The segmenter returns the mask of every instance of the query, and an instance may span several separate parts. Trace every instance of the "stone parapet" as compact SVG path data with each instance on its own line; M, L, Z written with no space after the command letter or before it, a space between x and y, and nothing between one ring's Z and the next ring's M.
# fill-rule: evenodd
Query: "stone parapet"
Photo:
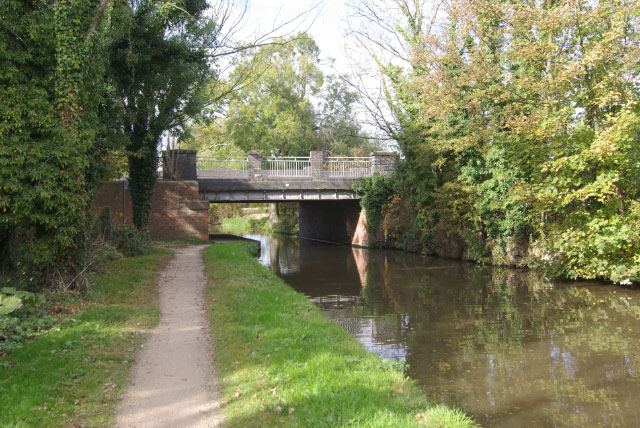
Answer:
M311 177L313 179L320 179L324 177L324 151L310 151Z
M391 152L372 152L371 155L371 163L372 173L378 173L389 177L393 174L395 166L396 160L396 155Z
M389 152L372 152L371 155L371 172L381 174L390 178L396 165L396 154Z
M258 179L258 180L262 178L262 156L260 151L256 150L252 150L247 153L248 169L248 176L250 180L254 180Z

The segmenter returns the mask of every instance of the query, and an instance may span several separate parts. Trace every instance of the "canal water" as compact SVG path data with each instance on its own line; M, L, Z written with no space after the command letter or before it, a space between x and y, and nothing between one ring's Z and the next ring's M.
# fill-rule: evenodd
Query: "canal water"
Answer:
M261 241L261 262L279 275L296 290L308 296L324 315L336 322L378 356L405 362L407 375L415 379L433 401L461 408L485 427L640 427L640 291L596 282L562 282L545 280L532 272L484 267L469 263L404 253L366 250L277 236L269 237L247 236Z

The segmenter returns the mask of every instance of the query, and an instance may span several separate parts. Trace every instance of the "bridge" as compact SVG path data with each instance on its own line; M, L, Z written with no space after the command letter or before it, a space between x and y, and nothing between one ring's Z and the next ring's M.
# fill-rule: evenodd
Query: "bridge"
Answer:
M393 171L395 158L392 153L382 152L375 152L366 157L325 157L322 151L312 151L308 157L262 157L259 151L250 151L246 157L203 158L198 156L196 150L176 150L163 153L163 179L196 180L199 187L200 199L212 202L294 202L328 200L349 200L360 199L353 190L353 183L376 172L385 175L390 175Z
M385 152L375 152L366 157L327 157L320 151L312 151L308 157L262 157L259 151L250 151L246 157L207 158L198 156L196 150L175 150L162 153L162 175L155 185L150 220L150 232L153 239L183 239L191 237L208 239L208 212L210 203L276 202L297 203L299 208L299 233L302 237L367 246L369 238L365 218L358 201L359 197L353 190L354 183L375 173L391 176L394 168L395 155ZM107 206L112 214L113 226L132 222L132 204L128 183L124 180L105 182L97 193L93 208L96 215Z
M395 156L387 152L375 152L366 157L326 157L322 151L312 151L308 157L262 157L259 151L251 151L244 157L207 158L199 157L195 150L179 150L163 153L163 178L171 180L194 180L198 182L199 199L207 208L209 203L276 202L297 202L299 209L299 233L302 237L355 244L367 245L369 237L364 224L365 219L358 201L359 197L353 190L354 182L377 173L390 176L394 170Z

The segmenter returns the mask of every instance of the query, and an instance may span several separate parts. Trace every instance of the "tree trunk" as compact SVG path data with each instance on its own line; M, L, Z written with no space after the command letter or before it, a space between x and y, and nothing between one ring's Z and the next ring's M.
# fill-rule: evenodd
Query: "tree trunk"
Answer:
M280 221L278 210L277 203L270 203L269 206L269 220L270 230L273 231Z
M149 143L133 154L129 155L128 159L129 165L129 171L130 189L133 208L133 224L139 231L147 235L149 234L149 224L153 193L157 177L156 177L158 162L156 153L157 141L144 141ZM152 140L152 138L148 137L144 139Z

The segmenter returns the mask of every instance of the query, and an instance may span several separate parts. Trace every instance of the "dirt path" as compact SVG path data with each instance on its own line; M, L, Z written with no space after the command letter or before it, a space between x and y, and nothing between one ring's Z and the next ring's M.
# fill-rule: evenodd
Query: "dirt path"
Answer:
M160 323L151 333L136 361L132 375L132 382L117 410L115 428L141 428L177 427L202 428L217 427L221 419L215 375L212 364L213 351L210 342L204 295L205 280L202 256L204 245L175 249L175 256L165 268L159 280L160 310Z

